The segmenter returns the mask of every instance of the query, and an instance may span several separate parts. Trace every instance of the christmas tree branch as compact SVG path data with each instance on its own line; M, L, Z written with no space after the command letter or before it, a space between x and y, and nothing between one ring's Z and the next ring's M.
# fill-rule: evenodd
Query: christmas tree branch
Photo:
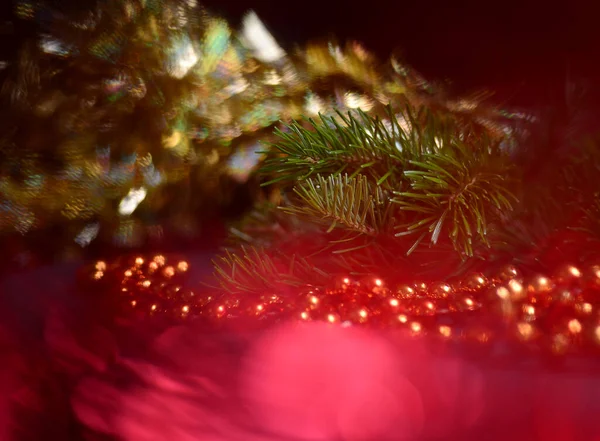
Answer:
M316 283L320 281L324 282L330 279L331 275L312 265L307 259L294 256L288 256L280 252L268 253L264 250L254 247L243 247L236 253L227 251L224 256L219 257L213 261L215 272L214 274L219 284L220 288L230 293L252 293L263 294L267 292L278 292L287 286L305 286L307 280Z
M307 119L308 127L297 121L284 126L284 130L276 129L275 133L279 138L278 142L271 144L272 151L260 172L265 175L274 177L263 185L279 182L292 183L319 174L330 174L337 175L344 172L352 177L360 173L369 174L380 186L401 171L400 167L403 161L403 154L399 146L414 146L416 141L411 135L401 128L389 107L387 110L391 127L387 127L381 119L370 116L361 110L345 115L338 112L337 117L320 115L320 120Z
M326 177L320 176L306 180L303 184L293 189L299 199L297 204L280 208L290 214L299 215L317 222L329 224L328 232L340 227L370 236L380 233L386 225L386 215L390 211L381 208L388 204L381 188L370 184L366 176L350 177L346 174Z
M409 161L416 170L406 170L404 174L410 186L410 191L396 192L393 201L400 206L400 210L414 214L407 222L399 226L400 231L397 236L420 234L409 251L409 255L428 234L431 244L436 245L448 221L452 225L447 233L456 250L469 257L473 256L473 242L475 237L485 244L489 244L487 236L489 221L496 213L511 211L517 200L510 190L510 170L500 152L480 146L480 151L476 153L459 143L448 148L443 148L436 154L426 154L422 161Z

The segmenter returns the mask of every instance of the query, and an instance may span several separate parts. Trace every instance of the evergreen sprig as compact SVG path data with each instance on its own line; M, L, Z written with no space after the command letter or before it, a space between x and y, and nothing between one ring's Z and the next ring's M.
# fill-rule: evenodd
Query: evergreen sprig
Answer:
M409 271L431 271L412 264L424 260L455 264L474 256L481 257L481 246L490 246L489 231L504 221L518 201L514 191L518 177L503 144L506 139L496 137L482 126L461 116L408 106L398 113L388 106L385 119L359 111L320 117L318 122L310 119L294 122L277 131L278 141L273 143L261 171L266 185L277 184L287 196L278 211L320 229L321 234L328 239L322 244L304 248L306 260L298 267L297 257L277 254L282 269L271 264L268 255L249 254L245 247L238 253L230 252L217 268L217 276L228 289L273 289L265 283L274 279L285 286L314 281L315 267L324 274L368 274L379 268L401 267ZM426 253L427 249L435 246L435 255ZM293 264L297 270L290 271L287 264ZM303 275L310 278L297 277L300 267ZM246 231L238 227L236 236ZM448 268L450 275L458 268ZM417 235L416 241L406 236ZM428 236L429 247L423 246Z
M345 115L339 111L336 116L319 115L319 121L310 118L283 125L283 129L274 130L279 141L270 144L269 157L260 171L263 175L273 177L263 185L269 185L277 182L294 183L321 174L339 175L345 173L352 177L362 173L375 179L380 186L392 180L402 170L397 168L402 165L405 147L410 146L408 150L416 149L417 139L401 127L398 120L388 107L388 127L380 118L371 116L360 110ZM415 118L408 109L406 113L409 120Z
M312 265L307 259L295 256L288 256L281 252L267 253L264 249L255 247L241 247L237 253L227 252L213 261L215 276L221 289L229 293L251 293L262 294L270 292L278 292L287 286L305 286L308 280L317 283L329 280L331 275Z
M397 236L416 234L418 238L407 251L410 255L429 234L431 244L436 246L443 232L451 241L455 249L465 256L473 256L475 242L487 243L488 225L498 211L510 210L516 199L510 190L511 179L507 153L500 148L500 140L493 138L474 123L450 114L407 106L398 114L389 106L384 120L361 111L333 116L320 116L320 125L310 119L308 128L298 121L288 125L286 131L278 131L279 142L275 142L261 173L273 176L265 185L274 183L293 184L298 202L281 208L288 213L301 216L316 223L329 223L328 233L338 226L366 235L375 235L393 228L400 229Z
M352 178L345 174L325 177L321 175L307 180L301 185L295 187L294 191L298 197L298 201L295 205L281 207L286 213L302 216L315 222L328 224L328 233L337 227L348 229L365 235L372 236L382 232L386 225L387 216L390 211L385 209L389 205L381 188L371 184L366 176L360 175Z
M403 172L410 186L410 191L395 192L393 202L399 205L400 210L414 214L404 223L397 227L402 230L396 236L419 234L418 238L408 252L409 255L429 234L431 244L436 246L443 231L446 231L456 250L468 257L473 256L475 240L479 239L484 245L489 245L487 234L490 221L497 213L511 211L517 199L510 190L510 168L506 163L506 156L492 145L487 145L483 139L477 153L459 141L448 147L442 147L438 153L423 155L422 161L408 161L413 169ZM451 227L445 228L449 222Z

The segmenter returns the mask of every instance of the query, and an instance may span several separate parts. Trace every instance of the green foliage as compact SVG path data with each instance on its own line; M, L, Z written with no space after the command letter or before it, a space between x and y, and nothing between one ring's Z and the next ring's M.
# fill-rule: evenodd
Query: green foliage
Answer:
M314 222L330 223L327 231L331 231L337 227L342 227L366 235L372 236L382 232L386 225L387 215L389 206L380 187L370 184L366 176L360 175L353 177L345 175L331 175L326 178L321 175L315 178L307 179L303 184L293 188L299 199L297 204L281 207L286 213L307 217Z
M222 256L213 261L215 272L220 288L230 293L254 293L263 294L267 292L276 292L285 286L304 286L309 280L317 283L329 280L331 276L313 265L307 259L294 256L287 256L280 252L267 253L263 249L252 247L241 247L240 252L236 253L227 252Z
M321 174L339 175L345 173L353 177L360 173L376 177L380 185L394 175L394 170L402 161L401 153L396 146L400 140L409 142L395 118L392 119L392 130L388 130L379 118L374 118L359 110L356 117L350 113L346 116L338 112L338 117L320 115L319 123L312 119L304 121L308 127L297 121L275 130L275 134L279 137L279 142L270 144L270 156L260 171L265 176L275 176L263 185L268 185L279 182L290 184Z
M294 122L277 132L279 141L272 144L262 171L267 185L277 184L285 196L278 212L300 224L319 229L307 235L299 235L295 246L291 230L287 249L302 253L306 278L315 267L325 274L391 274L408 273L408 277L443 272L449 278L487 262L514 260L515 252L537 259L528 249L543 243L550 248L561 228L575 229L600 238L600 179L600 151L595 142L564 152L549 143L531 147L513 136L517 130L505 131L513 135L500 135L488 125L484 126L460 115L407 107L397 114L389 107L384 118L368 115L361 111ZM328 239L324 246L308 248L300 243L316 234ZM246 274L240 286L261 283L262 277ZM226 258L230 267L239 259L234 252ZM293 277L289 283L302 283Z
M301 216L317 223L327 223L329 232L336 228L350 229L360 234L373 236L396 228L398 236L417 234L417 238L405 252L412 253L429 233L431 245L437 244L442 234L450 238L456 250L465 256L472 256L475 242L487 243L488 224L498 212L512 209L515 198L511 192L511 169L497 139L493 139L473 123L444 114L437 114L424 108L418 110L407 106L399 115L387 108L387 119L383 120L360 111L336 117L320 116L321 125L310 119L307 128L298 121L287 126L287 132L277 131L281 141L275 144L261 173L276 175L266 183L293 184L297 202L281 208L288 213Z
M473 256L474 237L489 246L487 238L489 219L500 212L512 211L516 198L509 189L510 179L508 175L510 169L506 164L503 152L485 149L475 153L459 142L449 148L443 148L436 154L425 154L422 161L409 161L417 170L405 170L404 175L410 184L410 191L396 192L393 201L400 206L400 210L417 214L410 221L400 226L401 231L396 236L419 234L418 238L409 251L412 252L426 236L430 235L431 245L437 245L445 225L450 222L448 234L456 250L469 257Z

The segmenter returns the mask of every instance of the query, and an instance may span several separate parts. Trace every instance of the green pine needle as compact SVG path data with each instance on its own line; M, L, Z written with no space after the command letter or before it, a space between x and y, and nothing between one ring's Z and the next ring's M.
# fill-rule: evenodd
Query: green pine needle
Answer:
M368 178L364 176L350 177L346 174L342 175L331 175L326 178L320 175L315 178L308 179L301 185L295 188L294 192L298 195L298 203L294 205L281 207L285 212L311 219L315 222L329 224L328 232L336 228L344 228L370 236L380 233L385 226L386 214L385 207L386 203L382 190L369 182Z
M401 231L396 235L420 234L415 244L422 242L429 235L431 245L437 245L444 230L458 251L468 257L473 256L474 238L488 245L488 227L490 219L495 218L497 213L505 213L512 210L517 199L511 191L510 168L502 154L490 149L481 149L477 154L460 143L456 143L435 154L426 154L421 161L410 161L410 165L417 170L407 170L403 173L410 185L410 191L395 192L394 203L398 204L401 210L416 215L398 227ZM413 246L409 253L417 247ZM452 225L447 228L446 223Z
M241 294L246 293L263 294L267 292L276 292L286 286L305 286L307 279L315 282L329 280L331 276L318 268L310 264L308 260L294 256L287 256L282 253L275 253L271 255L264 250L254 247L241 247L237 253L226 251L225 255L213 260L214 275L218 282L221 289L229 293Z

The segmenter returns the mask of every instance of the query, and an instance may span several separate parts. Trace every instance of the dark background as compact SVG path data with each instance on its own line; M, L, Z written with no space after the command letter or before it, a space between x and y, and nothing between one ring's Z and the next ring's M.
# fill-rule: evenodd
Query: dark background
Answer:
M331 0L207 0L203 3L208 9L227 18L233 26L239 26L242 15L250 9L254 9L283 46L289 49L308 40L335 35L339 40L357 39L384 60L394 51L400 51L408 62L429 79L450 80L458 93L487 87L495 90L505 99L528 106L536 103L561 100L567 79L582 79L589 83L597 83L600 70L600 7L591 0L575 1L507 0L503 2L484 0L443 1L439 0L419 1L370 0L366 1ZM34 31L30 25L17 23L11 28L4 25L0 50L3 54L15 50L15 41ZM91 0L49 0L62 10L87 8ZM4 22L9 19L13 1L2 0L0 10Z

